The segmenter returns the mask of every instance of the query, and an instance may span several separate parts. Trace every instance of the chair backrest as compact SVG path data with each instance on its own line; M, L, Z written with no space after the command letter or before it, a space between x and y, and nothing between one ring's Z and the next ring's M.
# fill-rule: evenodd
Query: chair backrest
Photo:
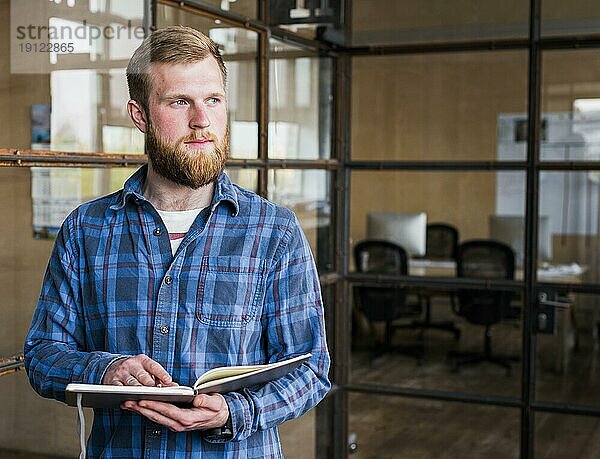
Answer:
M377 240L366 240L356 244L354 251L355 262L358 272L367 273L394 275L406 275L408 270L406 251L399 245L387 241ZM360 308L368 319L374 321L388 321L401 316L406 299L406 289L402 288L386 286L356 286L354 290L356 299L359 304Z
M460 244L457 251L457 276L482 279L503 279L507 280L514 279L515 269L515 255L511 247L503 243L492 240L472 240ZM511 292L486 289L484 290L459 290L458 294L459 302L459 313L465 316L469 321L480 324L493 324L499 322L510 304Z
M455 259L457 251L459 236L458 231L454 226L443 223L431 223L427 225L426 236L426 258Z

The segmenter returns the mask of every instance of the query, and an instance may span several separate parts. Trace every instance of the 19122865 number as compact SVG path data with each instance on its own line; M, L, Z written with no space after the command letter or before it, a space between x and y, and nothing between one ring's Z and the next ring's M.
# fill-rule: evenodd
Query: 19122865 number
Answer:
M28 42L24 43L20 43L19 46L21 52L38 52L42 53L47 52L51 52L70 53L74 52L74 44L70 42L71 43L33 43Z

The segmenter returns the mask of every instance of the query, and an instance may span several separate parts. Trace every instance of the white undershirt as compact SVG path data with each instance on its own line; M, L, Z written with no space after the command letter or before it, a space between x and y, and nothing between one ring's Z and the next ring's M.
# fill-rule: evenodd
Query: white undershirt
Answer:
M169 234L172 251L173 255L174 255L188 231L198 215L203 209L191 209L193 210L177 211L167 211L157 210L165 225Z

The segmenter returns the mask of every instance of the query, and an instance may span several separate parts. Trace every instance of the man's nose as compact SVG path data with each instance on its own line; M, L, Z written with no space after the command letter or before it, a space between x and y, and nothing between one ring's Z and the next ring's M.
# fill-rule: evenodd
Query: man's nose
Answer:
M210 120L206 110L202 107L194 107L191 114L190 122L190 126L192 129L201 128L206 128L210 126Z

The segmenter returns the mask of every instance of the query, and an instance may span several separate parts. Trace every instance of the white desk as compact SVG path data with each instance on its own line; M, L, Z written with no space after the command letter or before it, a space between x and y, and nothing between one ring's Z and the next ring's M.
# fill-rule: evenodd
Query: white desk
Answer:
M572 264L545 264L537 269L537 280L541 282L572 283L582 283L582 276L587 269L574 263ZM428 259L409 259L409 274L413 276L448 277L456 277L456 262L452 261L426 260ZM523 272L522 268L517 268L515 274L515 280L523 280Z

